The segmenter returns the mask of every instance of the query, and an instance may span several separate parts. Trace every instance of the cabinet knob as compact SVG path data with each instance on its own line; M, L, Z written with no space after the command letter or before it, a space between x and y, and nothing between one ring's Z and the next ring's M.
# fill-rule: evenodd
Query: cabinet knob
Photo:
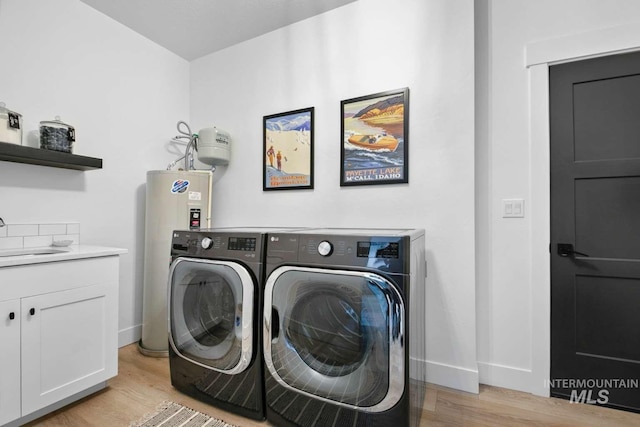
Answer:
M14 320L15 318L15 314L14 312L10 312L9 317L10 320Z
M29 311L29 313L31 316L35 315L35 308L31 308Z

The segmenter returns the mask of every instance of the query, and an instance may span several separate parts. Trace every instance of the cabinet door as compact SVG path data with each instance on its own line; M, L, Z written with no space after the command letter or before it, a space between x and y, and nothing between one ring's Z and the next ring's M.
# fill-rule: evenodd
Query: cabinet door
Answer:
M44 294L22 299L22 416L26 415L113 377L117 374L117 283L113 283Z
M0 426L21 416L20 397L20 300L0 301L0 345L2 349L0 352Z

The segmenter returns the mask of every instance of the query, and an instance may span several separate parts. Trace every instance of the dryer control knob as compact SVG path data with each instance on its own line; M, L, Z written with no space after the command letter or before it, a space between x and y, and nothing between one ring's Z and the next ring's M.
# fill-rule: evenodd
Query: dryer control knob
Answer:
M213 243L212 239L208 237L204 237L201 242L201 247L204 249L209 249L212 247Z
M321 256L328 256L332 253L333 247L331 243L327 241L323 241L319 243L317 248L318 252Z

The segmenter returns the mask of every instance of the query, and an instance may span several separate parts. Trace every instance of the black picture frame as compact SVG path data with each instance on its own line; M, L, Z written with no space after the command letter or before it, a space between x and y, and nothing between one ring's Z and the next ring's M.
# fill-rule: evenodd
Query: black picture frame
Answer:
M314 189L314 107L310 107L281 113L263 116L263 191L281 190Z
M408 183L409 171L409 88L402 88L349 99L341 101L341 153L340 186L348 186L394 184Z

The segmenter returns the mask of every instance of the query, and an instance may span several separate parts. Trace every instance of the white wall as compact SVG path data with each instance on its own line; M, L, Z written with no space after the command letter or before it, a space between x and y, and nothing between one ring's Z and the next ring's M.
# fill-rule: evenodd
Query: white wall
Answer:
M476 85L488 87L478 103L488 109L477 116L486 123L478 127L477 141L478 159L476 177L478 184L478 251L484 261L478 275L478 356L481 382L544 394L543 380L548 376L548 315L549 309L548 238L548 130L544 127L548 116L546 108L546 64L540 69L526 69L526 55L535 44L537 54L546 48L565 50L552 60L573 60L578 56L634 47L629 37L638 37L639 32L632 30L640 24L640 3L634 0L615 0L604 2L593 0L542 1L514 0L478 0L480 28L486 26L486 43L481 40L478 55L487 59L479 61L480 71ZM505 219L501 217L501 199L524 198L527 214L524 219ZM608 47L599 51L592 48L613 35L617 37L606 41ZM622 31L600 31L607 28L622 26ZM567 37L573 43L565 43Z
M76 0L0 0L0 87L0 100L24 116L25 141L32 139L41 120L51 120L57 115L76 128L75 153L103 159L103 169L84 172L0 161L0 215L7 223L80 222L82 243L126 248L129 252L121 257L119 326L121 344L138 340L141 320L142 266L144 243L144 187L147 169L163 169L174 157L166 148L169 138L175 135L176 121L189 118L189 63Z
M214 190L213 224L217 226L324 226L347 227L418 227L426 229L428 267L427 360L429 381L470 391L478 391L475 332L474 187L474 145L473 0L429 0L360 0L354 3L194 61L191 65L191 124L194 129L215 125L230 132L234 140L230 166L216 171ZM410 172L408 185L367 186L343 188L339 186L340 162L340 100L403 87L410 88ZM262 192L262 116L315 106L315 189L302 191Z

